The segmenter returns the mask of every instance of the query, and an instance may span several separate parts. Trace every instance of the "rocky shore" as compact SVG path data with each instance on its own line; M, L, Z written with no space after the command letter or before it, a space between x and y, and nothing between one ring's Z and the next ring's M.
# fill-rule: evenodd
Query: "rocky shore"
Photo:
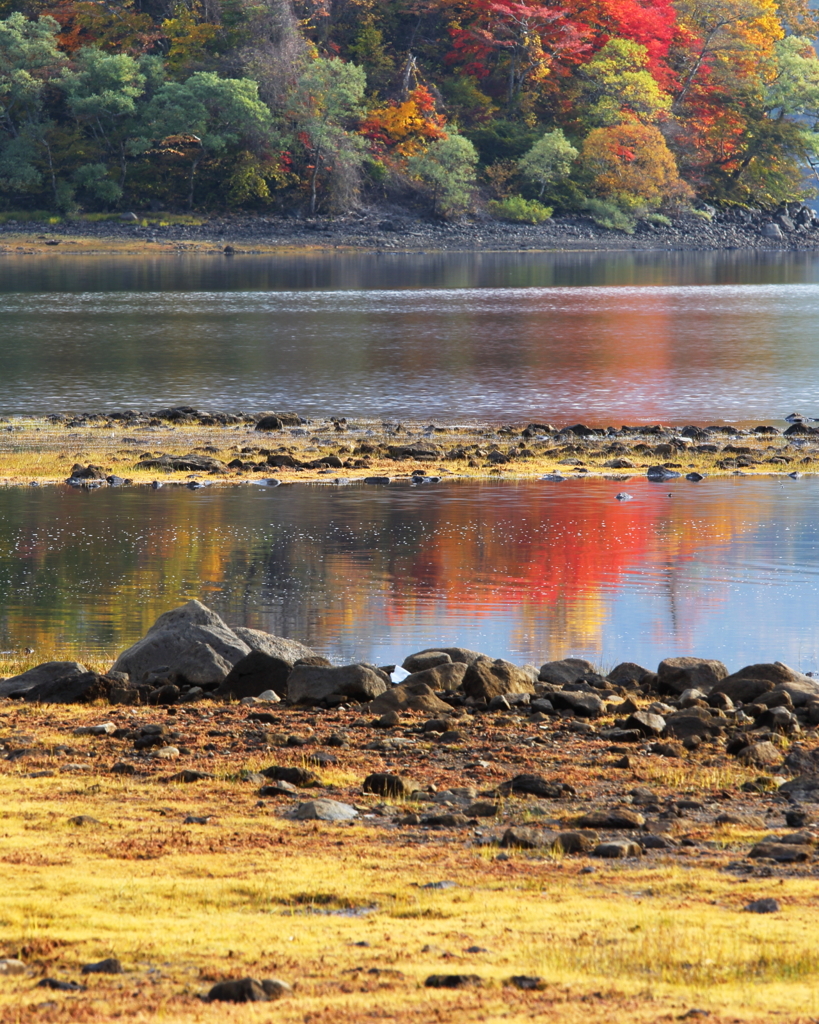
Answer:
M770 831L746 848L737 846L727 867L736 872L819 871L815 856L819 822L819 681L778 662L747 666L730 673L721 661L690 657L667 658L654 670L625 662L603 675L588 661L572 658L524 667L458 647L433 648L408 655L402 666L334 665L299 642L241 627L232 628L198 600L167 613L103 675L76 662L48 662L0 683L5 707L77 704L116 708L115 719L74 731L82 740L50 749L18 745L12 733L1 740L8 765L47 766L67 757L107 756L111 773L155 779L175 765L172 781L197 782L211 778L211 763L279 750L284 756L245 779L300 820L351 821L376 806L377 824L392 828L464 830L474 843L609 858L641 857L656 851L688 857L692 846L718 849L704 834L726 824ZM738 772L743 784L715 791L702 799L619 783L653 762L684 764L691 762ZM362 775L353 786L324 786L320 771L353 758ZM213 734L204 729L216 716L225 728ZM377 802L386 797L402 801L389 807ZM569 754L574 770L564 772Z
M438 422L383 422L335 416L308 419L294 412L207 411L185 406L161 409L59 413L37 418L7 417L0 420L0 480L7 485L64 483L82 487L178 484L193 487L254 482L274 485L304 482L388 484L393 483L432 483L461 478L544 478L553 481L594 477L625 481L636 475L661 483L677 478L696 483L705 476L776 474L795 476L814 472L819 464L819 425L795 412L781 425L626 425L591 426L583 423L453 424Z
M432 221L401 207L370 208L335 217L205 216L199 224L162 224L161 214L128 213L105 221L72 220L52 225L10 220L0 226L0 254L45 253L50 255L94 252L96 242L103 252L202 252L228 256L302 249L335 249L359 251L590 251L655 250L710 251L714 250L813 251L819 247L819 221L811 208L795 202L776 211L750 210L718 210L708 207L669 219L669 223L639 220L633 234L602 227L585 215L558 215L541 225L510 224L481 216L454 222Z
M419 1017L478 1022L516 1008L520 1018L571 1023L612 1018L645 1022L706 1014L716 1021L767 1021L782 1005L807 1010L798 964L813 962L811 942L819 848L819 681L775 661L730 671L720 661L691 657L664 659L655 671L627 662L604 674L576 657L524 667L455 646L409 653L401 666L333 665L300 642L229 624L197 600L165 614L105 672L90 672L80 663L49 662L0 683L0 856L29 905L56 887L61 894L43 939L18 936L13 909L0 929L0 1020L23 1001L49 1021L143 1019L158 1011L177 1021L239 1018L201 1016L205 1006L284 999L276 1018L293 1024L317 1013L332 1024L350 1024L374 1006L407 1024ZM758 946L766 952L752 1014L748 1015L747 958ZM117 927L124 885L140 893ZM647 990L645 978L661 971L664 979ZM83 913L74 895L78 868ZM87 918L90 936L73 923Z

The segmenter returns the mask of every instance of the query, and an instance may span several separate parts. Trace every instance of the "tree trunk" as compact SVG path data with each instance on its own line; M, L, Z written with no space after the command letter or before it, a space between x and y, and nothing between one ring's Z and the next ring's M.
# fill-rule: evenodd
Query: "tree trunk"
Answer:
M192 211L194 194L194 182L196 170L201 159L201 155L198 155L192 160L189 183L189 193L187 203L187 208L189 212Z
M316 149L314 159L314 164L310 182L310 211L311 217L315 215L317 203L317 179L320 161L322 153L322 148L320 144Z

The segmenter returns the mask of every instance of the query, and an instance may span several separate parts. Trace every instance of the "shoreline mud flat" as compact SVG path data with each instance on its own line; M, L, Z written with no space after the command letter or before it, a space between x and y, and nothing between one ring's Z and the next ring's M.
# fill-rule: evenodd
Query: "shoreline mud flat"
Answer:
M198 224L163 224L161 214L126 214L107 221L50 223L8 221L0 225L0 255L112 255L211 254L219 256L289 254L323 251L354 252L493 252L540 251L548 252L705 251L813 252L819 249L819 222L810 208L793 203L790 212L736 211L711 211L677 217L667 225L639 222L634 234L603 228L585 216L558 216L541 225L510 224L488 219L437 223L397 208L363 210L343 216L308 219L268 216L203 216Z
M309 420L293 412L238 413L208 412L185 406L142 412L135 410L0 418L0 485L68 483L88 487L175 483L195 486L265 482L272 485L302 482L391 484L438 482L459 479L538 479L601 478L623 481L638 475L662 483L679 477L694 482L706 476L795 475L814 473L819 465L819 428L800 418L786 426L686 425L591 426L582 423L560 426L548 423L489 424L391 423L334 416Z
M738 669L704 658L667 658L654 671L626 662L604 675L577 658L523 667L460 648L414 652L396 666L332 665L294 640L229 625L197 601L165 614L109 668L50 663L0 683L0 859L13 883L4 894L0 934L1 1020L10 1022L23 1006L48 1020L146 1020L161 1007L166 1020L267 1020L262 1007L234 1007L219 1000L281 997L276 1020L350 1022L374 1013L401 1021L668 1019L775 1020L808 1021L816 1005L813 928L819 832L819 682L776 662Z

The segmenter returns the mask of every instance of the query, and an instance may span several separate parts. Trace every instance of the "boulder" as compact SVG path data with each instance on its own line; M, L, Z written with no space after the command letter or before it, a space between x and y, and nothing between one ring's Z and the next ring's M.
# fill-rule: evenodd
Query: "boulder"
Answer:
M272 690L278 697L285 697L287 693L287 681L295 663L285 659L265 653L259 650L253 650L233 666L223 682L215 692L213 696L240 699L248 697L256 697L268 690Z
M789 796L794 803L807 802L819 802L819 774L803 774L784 784L779 788L779 792Z
M650 671L635 663L624 662L619 664L607 674L608 681L616 685L631 682L641 682L645 676L652 674Z
M466 696L489 702L495 696L512 693L535 693L534 684L528 672L502 659L492 661L480 661L468 666L463 678L462 689Z
M719 683L729 675L724 663L716 660L700 659L691 657L667 658L661 662L657 670L660 693L680 694L687 689L697 689L707 694Z
M110 690L120 685L117 681L93 672L86 672L79 675L71 675L39 684L26 690L24 697L25 701L51 704L91 703L96 700L109 698Z
M760 678L738 678L734 675L726 678L714 687L709 696L722 694L729 698L734 704L741 704L753 703L762 695L774 689L774 683L768 679Z
M362 664L356 664L338 667L329 667L297 664L290 673L287 683L287 698L291 703L316 704L337 696L363 701L371 700L386 691L388 687L384 680L374 669Z
M639 729L645 736L656 737L662 735L666 726L666 721L662 716L654 714L644 710L640 710L630 715L623 726L627 729Z
M540 681L556 685L574 682L583 676L594 671L594 666L589 662L583 659L573 658L568 658L543 664L540 668L538 676Z
M144 469L159 469L167 471L182 471L220 474L229 472L226 463L208 456L190 453L182 456L161 455L155 458L142 459L135 468Z
M607 842L599 844L593 851L593 856L609 859L615 859L635 857L639 857L643 855L643 849L639 843L627 840L616 840L618 841Z
M558 799L574 793L572 787L565 783L547 780L540 775L525 773L516 776L511 780L502 784L498 788L499 792L525 794L547 799Z
M810 701L816 700L819 695L819 680L804 676L779 685L772 691L772 695L778 693L788 693L794 707L800 707L805 705Z
M270 1001L279 998L291 991L291 987L286 983L277 979L267 979L259 980L248 977L243 979L233 979L220 982L214 985L210 990L207 997L208 1001L218 1001L240 1003Z
M257 651L283 660L293 664L302 659L316 657L316 652L306 645L298 641L274 635L264 631L238 626L232 628L233 633L253 651Z
M411 673L403 682L405 684L424 684L434 691L454 692L460 688L469 666L462 662L449 662Z
M368 705L367 711L376 714L382 714L392 711L412 711L433 714L449 713L453 710L450 705L438 698L430 687L423 682L411 682L407 681L384 691Z
M521 826L514 826L506 829L500 841L501 848L510 849L553 849L558 835L552 831Z
M404 661L402 667L407 671L412 674L444 664L452 664L452 659L449 654L441 651L429 651L408 656Z
M668 716L666 720L666 735L683 741L695 737L704 740L719 734L722 729L722 720L713 717L707 709L696 707L691 707Z
M197 600L192 600L183 606L161 615L144 637L119 656L113 667L115 671L126 672L137 684L151 676L169 681L186 681L193 684L221 683L236 663L250 653L250 649L224 622L219 616Z
M444 654L448 655L452 662L461 662L470 665L480 660L489 660L486 655L468 649L456 647L437 647L423 650L407 657L402 666L409 671L413 673L414 669L408 667L408 663L412 663L414 659L426 654Z
M0 681L0 697L4 697L14 694L22 696L33 687L56 680L63 679L70 676L83 674L88 671L84 665L71 661L52 661L44 663L18 675Z
M763 741L745 746L737 755L737 760L746 765L756 767L777 767L783 763L783 752L770 741Z
M263 432L276 431L283 429L284 425L280 417L274 414L270 414L262 417L255 425L254 430Z
M555 691L549 695L549 700L556 710L570 710L576 715L582 717L598 717L605 713L605 703L597 694L582 692Z

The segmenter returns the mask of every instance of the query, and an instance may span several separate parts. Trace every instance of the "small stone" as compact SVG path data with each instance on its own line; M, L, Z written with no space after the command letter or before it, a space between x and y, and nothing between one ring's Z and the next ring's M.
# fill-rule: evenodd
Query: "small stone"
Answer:
M122 775L136 775L136 767L133 765L126 762L117 762L110 769L111 773Z
M111 974L120 974L124 973L123 967L117 958L108 958L98 962L86 964L81 967L81 973L86 974L94 973Z
M425 981L425 986L432 988L441 988L452 989L472 987L478 987L482 985L483 981L479 976L472 974L432 974Z
M774 913L780 911L780 906L777 900L773 898L763 898L751 902L745 906L744 911L752 913L761 914Z
M525 991L540 990L545 987L545 983L541 977L537 976L513 976L508 979L508 984Z
M320 799L301 803L287 816L294 820L319 820L331 822L348 821L358 816L356 809L351 805L337 801L325 799Z
M0 960L0 975L17 975L25 973L26 969L25 963L16 958L4 958Z
M409 778L388 773L373 773L366 777L363 784L363 791L393 798L405 798L421 788L420 784Z
M267 785L260 788L259 795L264 797L277 796L286 796L293 797L298 794L297 787L286 781L282 780L271 785Z
M180 755L180 749L174 746L163 746L153 751L152 757L162 759L169 760L178 758Z
M76 982L67 981L46 977L37 983L37 987L42 987L57 991L86 991L87 987Z
M499 804L487 801L478 801L466 807L465 812L468 817L493 817L497 815L499 811Z
M189 769L185 769L169 777L168 782L190 783L213 778L210 774Z
M577 819L577 825L582 828L605 829L629 829L640 828L646 823L643 815L625 808L618 808L606 811L593 811Z
M73 735L77 736L86 735L98 736L103 735L110 735L116 731L116 725L111 721L97 725L77 727L73 731Z
M634 857L638 857L642 855L643 851L642 847L638 843L627 840L619 840L600 844L593 850L593 856L610 859Z

